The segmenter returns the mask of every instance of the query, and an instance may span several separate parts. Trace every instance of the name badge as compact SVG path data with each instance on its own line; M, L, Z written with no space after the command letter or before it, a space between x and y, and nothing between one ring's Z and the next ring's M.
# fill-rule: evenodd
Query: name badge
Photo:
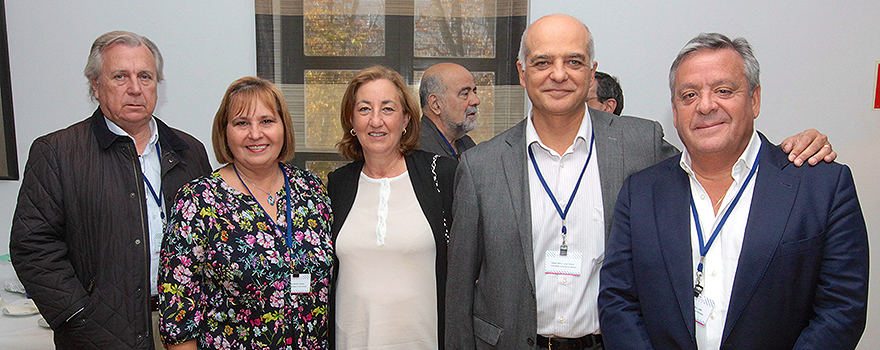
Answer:
M699 297L695 297L694 305L695 307L695 317L696 323L705 326L707 321L710 314L714 308L714 302L710 299L701 296Z
M583 253L577 252L568 252L566 256L561 256L559 251L547 250L545 256L545 273L548 274L579 276L581 275L583 258Z
M297 274L293 274L291 277L291 293L298 294L305 294L310 293L311 281L310 274L306 273L301 273Z

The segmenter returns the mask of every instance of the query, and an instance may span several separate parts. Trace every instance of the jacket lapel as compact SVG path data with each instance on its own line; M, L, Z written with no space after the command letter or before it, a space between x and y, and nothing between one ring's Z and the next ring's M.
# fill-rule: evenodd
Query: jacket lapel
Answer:
M656 180L653 185L654 201L656 216L654 220L657 224L657 238L673 291L684 321L693 340L695 336L694 296L691 230L691 222L689 204L689 199L691 195L688 175L679 166L678 162L668 161L666 165L669 170L664 177Z
M790 164L785 155L778 147L770 143L761 133L761 154L752 201L742 247L733 284L728 312L721 343L724 342L748 303L755 293L756 289L780 242L793 206L799 184L799 179L785 174L781 171Z
M411 183L418 202L423 213L429 222L433 233L444 232L441 211L442 199L437 191L437 187L434 182L433 176L430 172L430 164L424 161L431 159L434 155L420 154L421 150L414 153L405 157L405 160ZM426 165L428 166L419 166L418 162ZM440 242L436 236L435 241Z
M526 119L514 126L506 141L507 148L503 150L502 159L502 166L511 196L510 200L512 204L517 224L522 247L523 258L533 290L535 289L535 273L532 240L528 170L526 166Z
M357 193L359 177L364 164L363 160L353 162L351 167L344 167L337 170L339 178L334 189L335 192L330 193L331 201L331 205L333 209L332 232L333 234L332 241L335 242L340 230L348 215L355 199Z

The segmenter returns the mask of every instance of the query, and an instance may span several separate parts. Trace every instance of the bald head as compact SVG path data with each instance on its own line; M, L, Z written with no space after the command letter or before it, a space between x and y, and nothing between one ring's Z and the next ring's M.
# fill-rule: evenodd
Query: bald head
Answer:
M443 97L446 93L446 85L449 78L456 76L470 76L472 81L472 75L468 70L459 64L451 63L438 63L428 68L424 73L421 80L419 91L421 107L424 109L428 108L428 96L435 94Z
M593 37L588 27L578 19L569 15L561 14L552 14L540 18L527 27L522 36L518 56L519 62L524 62L530 52L530 42L526 39L530 37L530 32L539 32L538 36L545 37L544 32L553 33L559 33L584 34L584 47L589 56L587 60L591 61L595 60L595 54Z
M521 85L526 88L527 95L532 103L534 119L543 120L549 117L569 123L579 123L586 111L585 99L597 64L593 59L592 38L588 28L576 18L566 15L550 15L538 19L527 28L521 44L521 56L517 66Z
M433 121L448 140L457 140L475 128L477 108L481 101L477 95L477 91L472 74L463 66L453 63L439 63L428 68L422 76L419 92L423 114Z

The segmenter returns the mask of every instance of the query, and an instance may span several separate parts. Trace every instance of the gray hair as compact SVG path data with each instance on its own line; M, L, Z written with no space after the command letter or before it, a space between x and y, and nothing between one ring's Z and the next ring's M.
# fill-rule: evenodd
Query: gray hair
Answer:
M669 74L669 85L671 93L674 97L675 79L677 70L685 58L701 50L711 50L732 49L740 56L743 61L744 71L748 81L748 86L749 94L753 94L760 84L760 68L758 60L754 55L751 47L747 40L741 37L733 40L722 34L716 33L702 33L689 41L681 50L671 66Z
M157 82L161 82L164 78L163 71L163 58L156 44L147 38L132 32L122 31L111 31L100 36L93 42L88 60L83 72L89 83L89 96L95 100L93 83L97 82L101 74L101 70L103 65L103 59L102 55L104 51L113 45L118 44L123 44L129 47L138 47L142 45L146 46L154 56L157 70Z
M530 50L527 45L526 40L531 25L529 25L524 31L521 37L520 47L517 59L525 68L526 64L526 59L530 53ZM589 68L592 68L594 63L595 58L594 39L592 34L589 28L584 24L584 29L586 30L588 39L586 43L586 51L588 56Z
M442 80L440 74L431 74L429 75L424 75L421 80L419 90L419 95L421 107L425 110L427 108L429 95L434 94L440 96L444 96L446 92L445 86L442 84Z

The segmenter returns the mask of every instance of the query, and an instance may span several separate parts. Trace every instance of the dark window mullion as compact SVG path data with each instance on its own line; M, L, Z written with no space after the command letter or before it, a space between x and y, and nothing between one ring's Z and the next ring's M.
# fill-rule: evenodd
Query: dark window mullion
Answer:
M304 63L306 59L304 52L303 23L304 21L303 16L281 16L281 39L282 81L283 84L304 84ZM270 80L275 77L269 77Z
M526 16L513 16L511 17L500 17L497 19L496 34L496 43L497 73L496 84L501 85L519 85L519 80L516 64L521 37L526 25Z
M386 15L386 52L387 66L398 71L404 78L407 83L411 84L413 80L413 44L414 36L413 32L414 24L414 20L412 16L408 16Z

